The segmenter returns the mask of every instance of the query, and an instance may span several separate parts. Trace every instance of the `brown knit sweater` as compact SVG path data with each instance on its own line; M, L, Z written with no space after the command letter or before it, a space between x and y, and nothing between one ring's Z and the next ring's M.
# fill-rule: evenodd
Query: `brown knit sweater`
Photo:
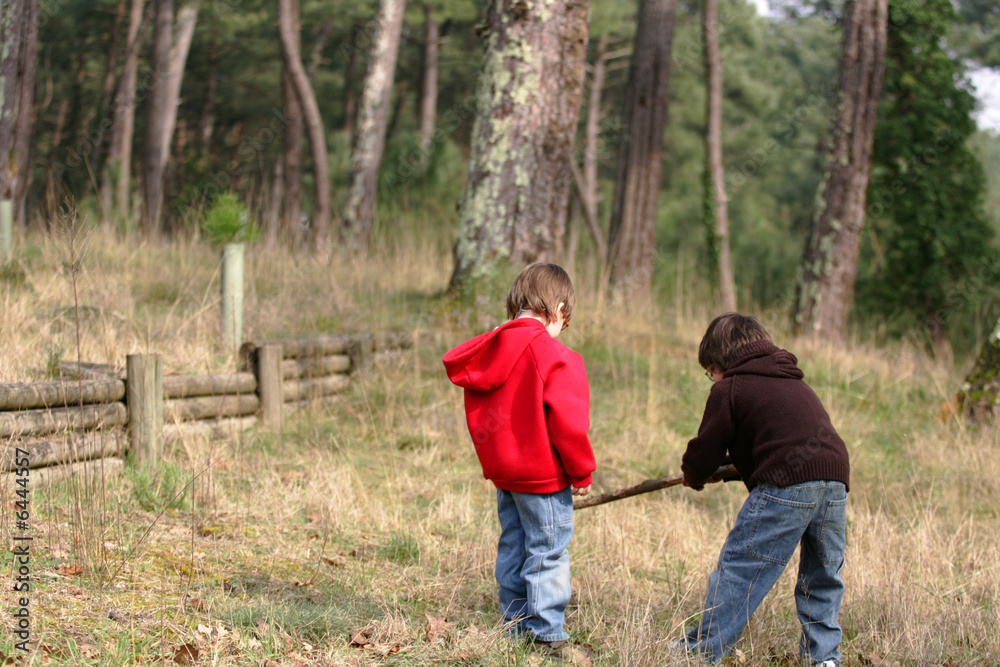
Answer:
M797 366L797 357L767 341L758 341L742 346L733 353L733 361L721 380L713 384L697 438L690 440L683 458L682 469L690 486L698 490L729 455L749 490L762 483L783 487L810 481L839 481L849 486L849 459L845 444L837 433L818 396L803 380L804 374Z

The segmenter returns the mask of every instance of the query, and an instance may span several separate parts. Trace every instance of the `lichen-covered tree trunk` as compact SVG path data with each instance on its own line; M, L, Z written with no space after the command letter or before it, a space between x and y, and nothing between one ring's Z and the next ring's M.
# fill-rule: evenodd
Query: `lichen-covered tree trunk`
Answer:
M406 0L381 0L372 48L365 77L351 160L351 173L341 221L343 237L353 250L364 253L367 249L375 207L378 181L378 169L385 143L391 97Z
M706 162L705 222L709 244L709 253L713 281L717 283L721 310L725 312L736 311L736 294L730 252L728 209L728 195L726 191L722 137L722 106L723 98L722 65L719 42L718 17L718 0L704 0L703 39L706 73Z
M1000 416L1000 319L999 319L985 342L974 366L963 384L958 396L959 403L969 417L976 421L982 421Z
M460 201L460 227L454 249L455 262L450 286L453 291L474 292L479 281L496 276L499 270L537 261L553 261L562 249L572 177L571 163L579 114L588 37L589 6L587 0L491 0L485 24L486 51L478 84L478 105L473 134L468 176Z
M620 298L644 300L650 297L655 261L655 236L657 205L661 176L663 134L666 125L669 99L668 93L675 8L675 0L642 0L639 7L638 22L628 80L623 118L624 132L622 137L609 232L608 264L611 291Z
M862 229L865 221L865 203L870 174L878 103L882 87L887 41L887 0L848 0L843 11L843 51L841 59L839 106L834 125L832 144L819 194L813 227L803 254L798 282L794 325L798 332L839 344L846 343L848 315L852 304Z

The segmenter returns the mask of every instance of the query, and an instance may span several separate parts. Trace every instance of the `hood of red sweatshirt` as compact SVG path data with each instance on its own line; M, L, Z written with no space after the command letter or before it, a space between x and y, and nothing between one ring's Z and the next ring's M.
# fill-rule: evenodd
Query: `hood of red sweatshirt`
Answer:
M449 378L453 383L466 389L479 390L490 390L501 386L508 378L515 364L533 340L539 336L548 334L541 322L533 318L526 317L510 321L491 331L481 334L450 350L443 358L444 365Z

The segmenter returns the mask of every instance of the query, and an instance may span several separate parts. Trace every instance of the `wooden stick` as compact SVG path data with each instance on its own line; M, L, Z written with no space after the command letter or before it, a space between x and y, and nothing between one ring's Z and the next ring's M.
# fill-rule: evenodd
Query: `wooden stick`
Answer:
M595 506L649 492L682 484L684 477L682 473L661 478L646 480L636 485L581 500L577 500L574 504L574 509L580 509ZM740 475L733 465L725 465L716 470L712 477L722 479Z

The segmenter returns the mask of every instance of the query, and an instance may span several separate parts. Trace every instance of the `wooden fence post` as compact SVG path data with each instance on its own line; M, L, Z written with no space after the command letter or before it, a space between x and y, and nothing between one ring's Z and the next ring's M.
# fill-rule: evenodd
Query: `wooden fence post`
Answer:
M242 343L243 313L244 243L229 243L224 245L222 265L221 290L221 319L223 339L229 349L237 349Z
M130 446L136 463L142 467L155 468L162 454L163 410L164 403L163 394L162 357L157 354L134 354L127 356L126 373L126 400L128 411L128 429Z
M0 201L0 263L5 263L12 259L13 202L7 199Z
M282 346L278 344L267 344L256 348L256 362L258 389L261 407L262 421L265 427L275 431L280 431L282 427L284 400L283 394L282 359Z

